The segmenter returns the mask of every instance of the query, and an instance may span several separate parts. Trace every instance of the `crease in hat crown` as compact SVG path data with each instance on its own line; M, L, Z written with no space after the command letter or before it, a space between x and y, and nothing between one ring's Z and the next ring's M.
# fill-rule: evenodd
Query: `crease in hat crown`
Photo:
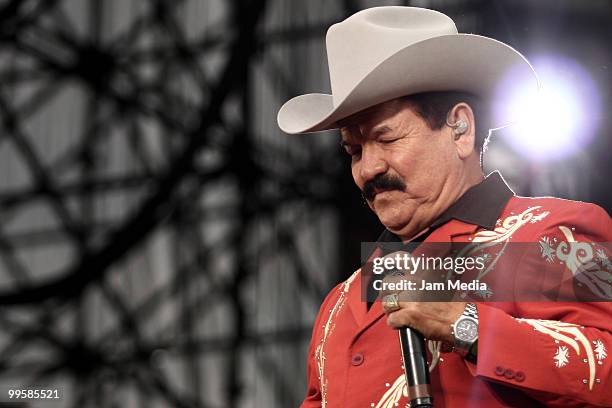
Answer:
M308 133L337 128L339 120L366 108L401 96L422 92L453 90L470 92L493 101L495 89L510 71L515 78L523 78L525 91L539 87L537 76L526 58L510 46L494 39L473 34L460 34L451 18L434 10L413 7L393 6L383 6L363 10L330 27L327 33L326 42L331 93L310 93L296 96L285 102L278 111L277 122L281 130L289 134ZM499 127L510 123L515 119L509 118L493 125Z
M327 32L326 43L331 86L334 106L344 99L353 88L353 84L357 83L382 61L406 47L427 39L443 35L459 34L456 26L452 19L445 15L436 11L413 7L388 6L365 9L330 27ZM352 37L353 41L344 41Z

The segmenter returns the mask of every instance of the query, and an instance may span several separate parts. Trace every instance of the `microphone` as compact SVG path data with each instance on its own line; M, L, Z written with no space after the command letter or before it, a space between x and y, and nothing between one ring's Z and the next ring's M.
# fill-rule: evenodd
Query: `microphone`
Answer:
M421 333L408 327L399 328L400 343L402 354L407 384L408 393L411 408L429 408L433 407L433 397L430 388L430 381L424 337Z

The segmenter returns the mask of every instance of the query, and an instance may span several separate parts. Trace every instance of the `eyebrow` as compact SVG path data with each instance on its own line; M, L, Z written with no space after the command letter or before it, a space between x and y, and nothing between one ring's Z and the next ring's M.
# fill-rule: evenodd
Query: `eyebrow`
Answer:
M351 144L349 139L354 139L354 137L347 128L351 125L347 125L340 128L341 137L346 137L349 141L342 139L340 143L343 147ZM372 129L371 133L376 137L380 136L392 130L389 126L385 125L380 125Z

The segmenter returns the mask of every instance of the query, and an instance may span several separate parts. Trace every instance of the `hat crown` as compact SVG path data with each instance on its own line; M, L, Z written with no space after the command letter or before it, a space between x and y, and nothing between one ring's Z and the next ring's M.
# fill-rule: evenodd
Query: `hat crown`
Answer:
M457 34L457 29L452 19L441 13L427 9L412 7L389 6L366 9L351 16L339 23L333 25L327 30L326 43L331 85L334 105L343 100L357 82L363 79L376 66L400 50L415 43L437 36Z

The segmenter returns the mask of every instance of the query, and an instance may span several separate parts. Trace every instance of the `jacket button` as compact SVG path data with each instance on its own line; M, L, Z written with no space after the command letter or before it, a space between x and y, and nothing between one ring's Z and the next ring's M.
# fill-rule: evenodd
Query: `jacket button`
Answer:
M500 366L497 366L495 369L495 374L499 376L505 375L504 374L505 370L504 367Z
M517 371L514 376L514 378L517 382L521 382L524 381L525 377L525 374L521 371Z
M364 360L364 358L363 354L359 353L357 353L353 355L351 359L351 364L354 366L358 366L362 364Z
M506 377L508 379L513 379L515 376L515 374L513 370L511 369L506 369L504 372L504 377Z

